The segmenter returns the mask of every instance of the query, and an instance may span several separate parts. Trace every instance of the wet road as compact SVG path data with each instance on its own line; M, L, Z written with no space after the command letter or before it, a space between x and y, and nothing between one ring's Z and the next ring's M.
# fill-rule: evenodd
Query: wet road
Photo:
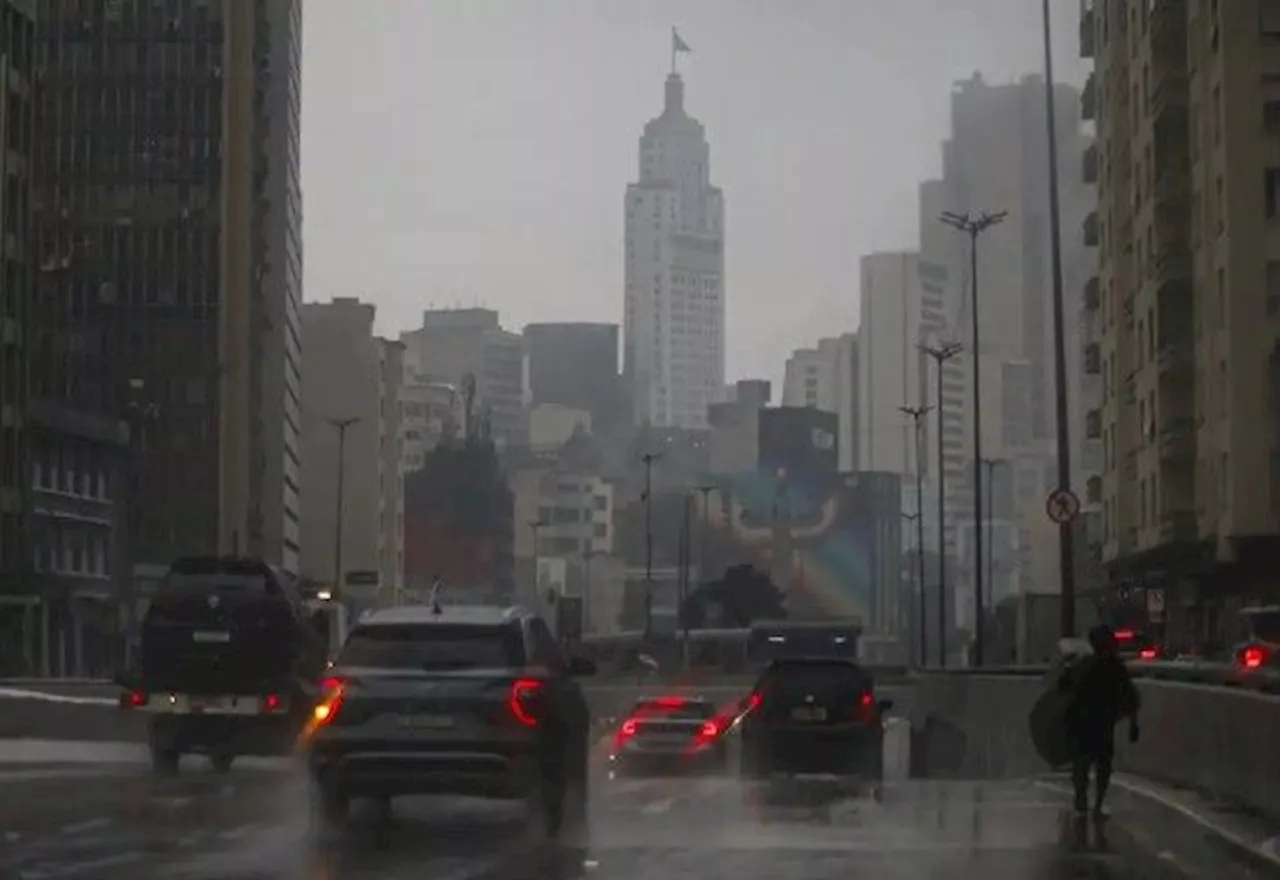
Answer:
M1145 818L1120 802L1101 847L1094 829L1074 829L1059 785L1043 782L977 783L906 781L890 787L883 804L864 799L837 803L828 811L803 808L763 815L736 783L724 779L611 781L601 778L593 785L593 849L585 871L592 877L643 880L651 878L844 880L851 876L912 880L1059 878L1171 878L1197 875L1224 880L1247 875L1187 846L1185 836ZM400 801L385 839L372 810L358 811L342 837L320 845L308 832L305 786L288 764L261 764L216 777L193 758L181 778L157 781L120 751L117 763L0 765L0 878L95 878L179 878L348 880L433 877L437 880L550 880L548 871L521 842L516 811L484 802Z

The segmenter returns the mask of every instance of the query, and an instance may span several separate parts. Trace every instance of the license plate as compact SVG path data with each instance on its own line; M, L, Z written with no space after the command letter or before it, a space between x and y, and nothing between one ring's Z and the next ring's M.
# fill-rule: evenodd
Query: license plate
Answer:
M415 715L401 715L398 720L400 726L405 728L414 729L441 730L454 728L455 724L454 718L450 716L413 714Z
M792 718L797 721L818 722L825 721L827 717L826 709L822 707L801 707L793 709Z
M225 631L197 631L193 633L193 641L197 643L206 643L223 644L231 642L230 633Z

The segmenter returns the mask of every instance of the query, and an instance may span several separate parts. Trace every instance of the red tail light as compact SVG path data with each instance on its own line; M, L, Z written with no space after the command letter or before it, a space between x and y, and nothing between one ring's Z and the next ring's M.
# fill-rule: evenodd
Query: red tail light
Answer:
M1113 634L1115 639L1118 641L1132 641L1135 637L1135 631L1131 629L1116 629Z
M122 708L136 708L144 706L149 702L149 695L141 691L130 691L122 696L120 700L120 704Z
M262 711L265 713L272 713L280 710L283 704L280 696L273 693L268 693L263 697L262 704Z
M744 704L744 714L754 710L760 706L762 702L762 697L761 693L757 691L753 691L747 697Z
M512 685L510 696L508 701L509 709L518 722L526 726L532 727L538 725L538 717L536 701L543 688L543 682L537 679L518 679Z
M687 702L685 698L678 696L663 696L652 700L652 704L656 707L664 709L675 709L683 707Z
M338 691L343 687L344 683L343 679L337 677L329 676L322 679L319 684L319 690L322 695Z
M1263 666L1267 661L1268 653L1266 649L1260 646L1254 645L1250 645L1240 649L1237 655L1237 661L1239 665L1246 669L1257 669Z
M1142 649L1141 649L1138 655L1140 660L1154 660L1157 656L1157 650L1153 647L1147 647Z
M638 728L638 721L634 718L627 718L619 727L614 736L614 751L618 751L627 740L636 735Z
M871 692L863 692L859 695L856 710L857 716L862 723L872 723L874 719L876 706L874 697Z
M340 709L345 697L346 682L342 678L332 677L326 677L320 681L320 697L313 709L311 723L315 728L331 722Z

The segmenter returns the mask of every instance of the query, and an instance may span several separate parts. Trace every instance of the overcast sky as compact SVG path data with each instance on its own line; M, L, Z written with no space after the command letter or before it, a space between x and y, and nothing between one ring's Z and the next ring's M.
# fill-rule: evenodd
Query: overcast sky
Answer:
M939 142L947 135L950 83L980 70L989 81L1007 81L1041 69L1040 3L1033 0L321 0L305 0L303 147L307 300L355 295L377 304L379 332L392 336L418 325L422 308L477 303L497 309L510 330L532 320L621 321L623 195L637 173L637 142L643 123L660 112L673 24L695 52L681 58L689 111L708 127L712 180L726 192L728 377L779 376L789 350L856 326L859 256L872 251L916 246L917 183L939 172ZM1078 0L1054 0L1058 78L1082 83L1085 68L1076 56Z

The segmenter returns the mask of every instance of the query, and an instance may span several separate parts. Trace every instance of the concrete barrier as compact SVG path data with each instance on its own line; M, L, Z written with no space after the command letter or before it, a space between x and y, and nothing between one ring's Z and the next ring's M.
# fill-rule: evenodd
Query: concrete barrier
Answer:
M1140 743L1129 745L1123 727L1119 730L1118 770L1210 795L1278 821L1280 814L1280 697L1256 691L1141 678L1137 683L1142 699ZM922 674L916 689L912 717L916 749L922 749L923 772L936 777L997 778L1043 773L1049 769L1034 752L1028 726L1029 711L1046 686L1044 676L958 672Z

